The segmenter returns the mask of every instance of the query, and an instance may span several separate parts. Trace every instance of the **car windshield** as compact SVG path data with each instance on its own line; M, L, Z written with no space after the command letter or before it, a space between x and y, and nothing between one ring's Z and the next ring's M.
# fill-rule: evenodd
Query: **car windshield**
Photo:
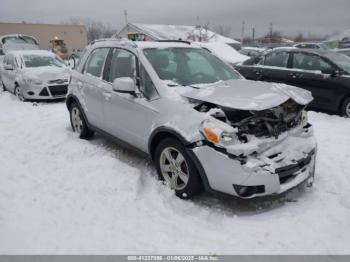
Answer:
M157 48L151 48L143 50L145 55L152 65L161 80L168 80L175 85L179 85L186 86L200 84L208 84L220 81L225 81L233 79L240 79L241 77L234 69L230 67L213 55L202 49L190 48L167 48L163 49Z
M343 69L349 73L350 73L350 58L343 54L341 54L334 52L329 52L329 53L325 55L325 56L329 59L339 67Z
M23 61L25 65L25 67L31 68L36 67L51 66L60 67L64 66L64 62L60 59L56 57L52 56L46 56L33 54L23 55Z
M2 42L4 43L2 44L28 44L37 45L37 42L32 38L27 36L23 36L19 35L20 36L11 36L3 38Z

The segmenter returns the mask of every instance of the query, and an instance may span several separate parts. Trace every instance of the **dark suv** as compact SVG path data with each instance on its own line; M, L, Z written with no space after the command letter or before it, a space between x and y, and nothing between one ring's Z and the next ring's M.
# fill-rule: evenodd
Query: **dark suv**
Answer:
M250 59L235 67L246 79L272 82L283 83L303 88L312 92L314 100L310 105L310 107L327 112L331 111L350 118L350 58L346 56L333 51L310 49L284 48L279 48L258 57Z

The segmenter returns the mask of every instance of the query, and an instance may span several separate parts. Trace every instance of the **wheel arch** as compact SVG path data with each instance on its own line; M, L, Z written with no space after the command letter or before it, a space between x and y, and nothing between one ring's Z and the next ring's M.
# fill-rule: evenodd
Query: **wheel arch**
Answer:
M153 162L154 160L155 150L157 146L163 139L168 138L175 138L175 139L180 141L185 147L192 143L188 141L180 134L175 130L171 128L167 127L157 127L152 133L149 140L148 147L148 152Z
M342 113L342 108L345 101L346 100L350 98L350 93L346 95L340 100L340 102L338 106L338 113L342 114L340 113Z
M80 110L82 113L84 119L87 125L89 126L89 123L82 106L81 105L78 98L74 95L71 94L67 96L66 101L66 105L69 112L70 110L70 108L73 103L76 103L80 109Z

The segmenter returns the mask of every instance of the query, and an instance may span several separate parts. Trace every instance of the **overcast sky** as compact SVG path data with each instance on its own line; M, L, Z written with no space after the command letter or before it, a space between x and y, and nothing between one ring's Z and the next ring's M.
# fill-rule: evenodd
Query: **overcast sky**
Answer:
M220 24L232 27L232 36L239 37L241 33L242 21L246 23L246 35L251 34L251 28L255 27L257 36L267 33L270 22L274 24L274 30L282 31L288 34L306 33L326 34L350 28L350 0L60 0L56 1L48 0L1 0L0 7L0 22L18 22L25 21L29 22L58 23L71 17L88 17L112 24L118 28L122 27L124 23L124 9L127 9L129 22L140 23L184 24L189 25L197 24L197 16L201 24L209 24L210 28Z

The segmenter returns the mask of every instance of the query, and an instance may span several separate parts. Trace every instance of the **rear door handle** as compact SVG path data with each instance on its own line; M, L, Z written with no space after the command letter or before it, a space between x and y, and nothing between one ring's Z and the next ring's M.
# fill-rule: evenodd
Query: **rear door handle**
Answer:
M112 94L109 92L104 92L102 93L105 99L108 100L111 98Z

